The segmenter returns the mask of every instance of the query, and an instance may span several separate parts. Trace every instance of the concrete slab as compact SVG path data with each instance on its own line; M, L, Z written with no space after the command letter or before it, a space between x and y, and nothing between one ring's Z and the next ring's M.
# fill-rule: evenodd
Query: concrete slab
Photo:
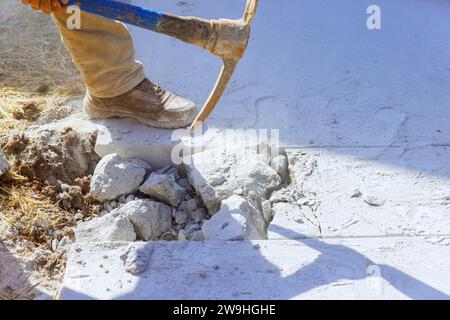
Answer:
M450 149L425 146L412 149L403 148L386 148L375 153L371 150L360 149L350 151L359 155L351 157L345 149L332 152L322 149L305 149L287 153L291 159L294 154L301 154L300 159L311 159L316 163L309 174L304 174L302 167L292 167L292 178L296 181L292 187L297 188L313 199L316 205L314 209L315 223L320 227L322 237L353 237L415 235L450 235L450 161ZM289 229L293 228L289 221L282 226ZM389 161L393 165L385 165ZM357 190L361 194L355 196Z
M321 234L320 226L317 219L311 212L307 212L308 208L303 208L295 204L289 203L275 203L273 206L274 216L273 220L269 226L267 231L269 240L278 240L285 239L283 240L296 239L296 237L307 238L320 238ZM285 232L279 232L280 227L284 228Z
M314 240L210 242L156 242L150 247L142 245L141 250L153 250L147 270L137 276L126 272L120 256L127 251L128 243L77 244L72 250L68 262L60 299L450 299L450 287L447 272L450 266L450 238L375 238Z
M450 144L450 112L448 107L450 79L450 44L448 40L450 3L445 0L428 1L380 0L375 3L381 8L382 30L369 30L366 25L368 7L374 3L370 0L344 0L338 1L322 0L274 1L262 1L252 27L252 38L245 56L241 62L225 94L208 123L213 128L279 128L282 144L300 146L368 146L442 144ZM205 51L170 38L133 27L132 32L135 43L137 58L144 63L147 74L155 81L202 104L213 85L220 67L220 61ZM133 0L133 2L173 13L211 18L239 18L246 2L241 0L216 1L197 0L181 5L179 1L155 0ZM416 21L428 21L423 24Z

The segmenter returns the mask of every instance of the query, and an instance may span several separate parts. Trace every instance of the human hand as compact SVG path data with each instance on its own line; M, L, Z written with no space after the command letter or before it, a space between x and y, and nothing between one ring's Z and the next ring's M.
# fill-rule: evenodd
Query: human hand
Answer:
M32 9L41 11L44 13L49 14L53 12L61 12L63 9L62 4L67 4L69 0L21 0L22 3L26 5L30 5Z

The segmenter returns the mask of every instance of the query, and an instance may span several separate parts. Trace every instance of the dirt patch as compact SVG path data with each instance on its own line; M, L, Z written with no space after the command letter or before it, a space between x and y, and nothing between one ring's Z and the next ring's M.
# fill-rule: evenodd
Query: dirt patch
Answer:
M12 113L13 118L17 120L24 120L33 121L37 119L40 113L40 109L37 103L33 101L29 101L31 102L26 102L21 105L20 109L16 110L15 109Z
M0 144L12 165L11 171L0 179L0 241L14 258L21 271L17 275L27 277L28 281L5 281L5 286L0 286L0 299L29 299L39 295L43 284L47 287L44 292L55 293L63 276L66 259L65 245L74 239L73 227L77 225L77 221L85 220L100 213L97 206L88 195L91 175L99 158L93 150L96 138L96 132L83 134L68 128L57 130L30 131L19 134L12 134L0 139Z
M31 180L37 180L60 189L63 183L71 185L77 179L87 179L85 177L91 174L95 168L96 163L100 160L94 151L94 147L96 138L96 132L83 137L77 132L70 128L67 128L62 131L56 130L43 131L32 137L28 137L24 134L15 134L5 137L0 144L7 155L14 157L14 165L18 173L29 178ZM85 191L86 189L86 183L79 180Z

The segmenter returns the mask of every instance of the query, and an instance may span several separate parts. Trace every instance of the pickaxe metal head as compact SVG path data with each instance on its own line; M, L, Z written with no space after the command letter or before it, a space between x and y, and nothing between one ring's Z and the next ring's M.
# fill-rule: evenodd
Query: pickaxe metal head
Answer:
M193 44L208 50L213 54L220 57L224 63L214 88L190 128L190 132L208 118L222 96L240 60L244 54L249 41L251 24L255 16L259 0L248 0L242 18L238 20L221 19L215 20L208 20L195 17L182 17L111 0L69 0L68 5L77 5L81 10L113 19L174 37L188 43Z
M211 38L210 43L214 42L213 46L209 49L212 53L222 58L223 65L215 86L207 100L188 131L193 131L198 125L207 119L212 112L222 96L240 60L243 56L247 47L250 35L250 30L251 24L255 16L258 5L258 0L247 0L247 4L242 19L238 20L232 20L220 19L213 22L217 31L215 39Z

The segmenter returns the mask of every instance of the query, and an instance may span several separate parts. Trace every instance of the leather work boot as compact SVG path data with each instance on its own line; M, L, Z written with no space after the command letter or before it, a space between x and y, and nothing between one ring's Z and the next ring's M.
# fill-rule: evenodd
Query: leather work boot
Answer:
M84 109L88 116L95 119L100 119L117 117L126 118L133 118L146 124L154 127L163 128L180 128L185 127L192 123L197 113L196 105L192 102L186 99L168 91L153 83L150 80L146 79L133 89L119 96L111 98L97 98L87 93L84 100Z

